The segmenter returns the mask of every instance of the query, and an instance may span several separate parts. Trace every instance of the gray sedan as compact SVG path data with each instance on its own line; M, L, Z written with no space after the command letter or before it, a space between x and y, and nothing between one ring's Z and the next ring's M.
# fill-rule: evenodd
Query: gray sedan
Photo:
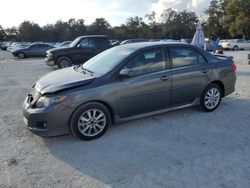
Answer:
M12 52L13 55L21 59L28 57L45 57L46 55L46 51L50 49L55 48L54 46L46 43L33 43L33 44L26 46L22 48L19 48L13 51Z
M61 135L69 132L79 137L84 140L89 140L97 138L103 135L111 124L117 124L124 121L140 118L182 108L199 105L204 112L211 112L219 106L222 98L235 91L236 74L235 76L236 67L232 59L224 57L214 56L199 48L188 44L176 43L143 43L131 44L118 46L105 51L94 57L82 65L63 69L49 73L38 80L33 87L32 92L28 95L23 104L23 109L24 121L28 129L41 136L50 136Z

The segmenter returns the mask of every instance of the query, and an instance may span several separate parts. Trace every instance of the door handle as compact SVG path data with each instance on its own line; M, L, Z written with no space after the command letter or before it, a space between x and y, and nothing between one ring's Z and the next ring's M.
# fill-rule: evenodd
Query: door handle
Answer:
M167 76L162 76L160 79L160 80L165 81L166 81L170 78Z
M202 69L201 72L203 73L207 73L209 71L206 69Z

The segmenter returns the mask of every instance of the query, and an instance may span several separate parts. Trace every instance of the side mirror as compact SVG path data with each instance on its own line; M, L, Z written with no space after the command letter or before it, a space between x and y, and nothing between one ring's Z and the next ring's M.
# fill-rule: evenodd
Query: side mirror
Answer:
M122 69L119 74L120 77L131 77L132 75L132 71L129 69Z

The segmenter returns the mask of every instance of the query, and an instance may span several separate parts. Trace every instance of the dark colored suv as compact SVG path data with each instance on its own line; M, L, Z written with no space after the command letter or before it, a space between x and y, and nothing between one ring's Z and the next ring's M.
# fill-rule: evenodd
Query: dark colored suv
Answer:
M45 60L47 63L47 65L52 66L56 65L60 68L70 67L71 65L75 65L84 63L85 62L89 59L103 51L109 48L110 46L109 38L107 36L101 35L91 35L87 36L82 36L77 38L67 47L56 48L51 50L48 50L46 56Z

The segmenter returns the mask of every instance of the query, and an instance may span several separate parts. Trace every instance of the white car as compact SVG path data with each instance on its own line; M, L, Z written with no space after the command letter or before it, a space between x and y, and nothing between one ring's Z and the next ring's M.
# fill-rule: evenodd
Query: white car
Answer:
M232 39L228 40L223 40L220 42L220 46L221 45L223 49L228 49L236 51L237 50L241 49L245 50L249 50L250 48L250 42L246 40L240 39Z

